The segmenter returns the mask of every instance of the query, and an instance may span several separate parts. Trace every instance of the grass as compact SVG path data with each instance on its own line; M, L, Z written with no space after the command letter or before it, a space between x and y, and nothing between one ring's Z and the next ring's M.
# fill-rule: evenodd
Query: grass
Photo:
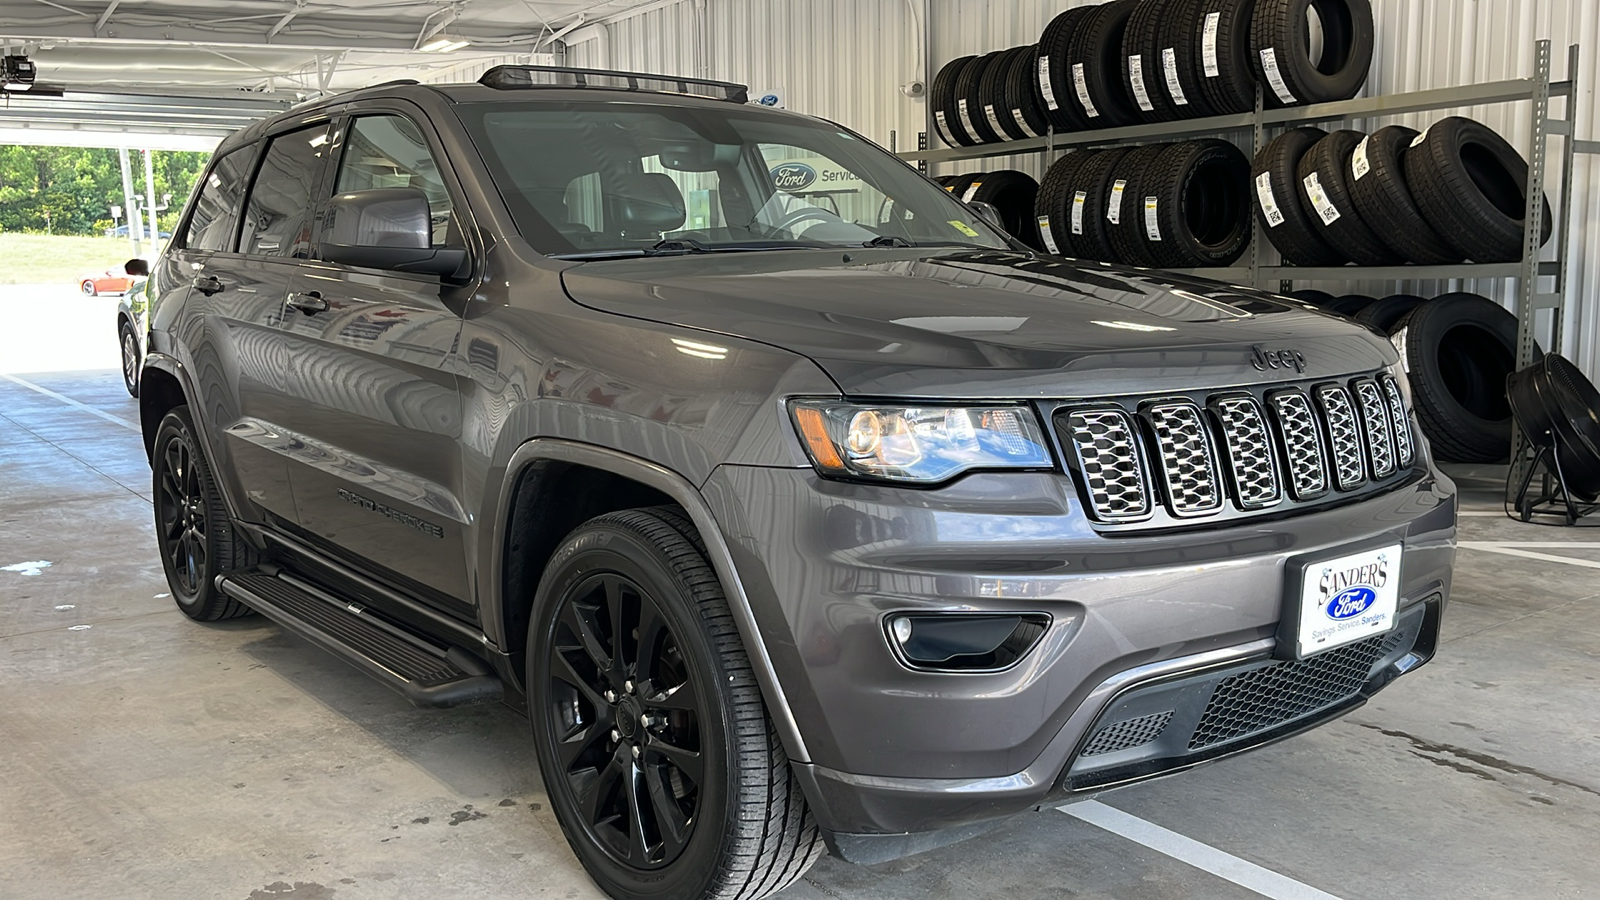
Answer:
M0 269L0 284L47 284L76 285L82 276L110 269L120 272L124 263L133 256L132 245L126 238L86 237L0 232L0 260L6 261ZM153 259L154 255L147 243L143 248L145 257Z

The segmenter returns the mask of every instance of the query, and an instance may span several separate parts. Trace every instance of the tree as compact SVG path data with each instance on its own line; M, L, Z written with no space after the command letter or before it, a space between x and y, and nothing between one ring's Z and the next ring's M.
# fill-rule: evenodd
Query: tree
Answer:
M0 231L46 231L59 234L98 235L111 226L109 206L124 205L118 153L113 148L31 147L0 145ZM171 193L171 206L157 218L162 230L171 230L193 184L209 157L208 153L185 151L152 151L156 194ZM143 162L134 154L135 194L144 194Z

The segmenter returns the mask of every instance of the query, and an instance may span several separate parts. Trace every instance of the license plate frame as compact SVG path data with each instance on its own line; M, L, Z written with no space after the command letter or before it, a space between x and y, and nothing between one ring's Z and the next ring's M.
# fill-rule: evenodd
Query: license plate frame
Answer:
M1286 565L1276 656L1283 659L1300 660L1395 629L1398 619L1404 543L1398 536L1388 535L1376 539L1291 558Z

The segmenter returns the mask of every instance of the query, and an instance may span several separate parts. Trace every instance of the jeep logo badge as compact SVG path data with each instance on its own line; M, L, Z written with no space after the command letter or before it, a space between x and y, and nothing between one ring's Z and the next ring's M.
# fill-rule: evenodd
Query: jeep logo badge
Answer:
M1260 345L1252 346L1250 361L1252 366L1259 371L1265 371L1269 369L1292 368L1298 373L1304 373L1306 366L1306 357L1300 352L1292 349L1270 350L1264 350Z
M770 174L777 189L788 192L794 192L802 190L810 186L816 181L818 176L816 170L812 166L802 163L785 163L771 169Z

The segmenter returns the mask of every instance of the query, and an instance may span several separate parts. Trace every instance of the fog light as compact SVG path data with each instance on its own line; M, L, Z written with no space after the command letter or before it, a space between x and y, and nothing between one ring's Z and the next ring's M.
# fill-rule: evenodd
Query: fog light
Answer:
M896 655L910 668L933 671L970 672L995 671L1009 667L1026 655L1037 643L1052 621L1046 614L896 614L889 617L886 624Z

